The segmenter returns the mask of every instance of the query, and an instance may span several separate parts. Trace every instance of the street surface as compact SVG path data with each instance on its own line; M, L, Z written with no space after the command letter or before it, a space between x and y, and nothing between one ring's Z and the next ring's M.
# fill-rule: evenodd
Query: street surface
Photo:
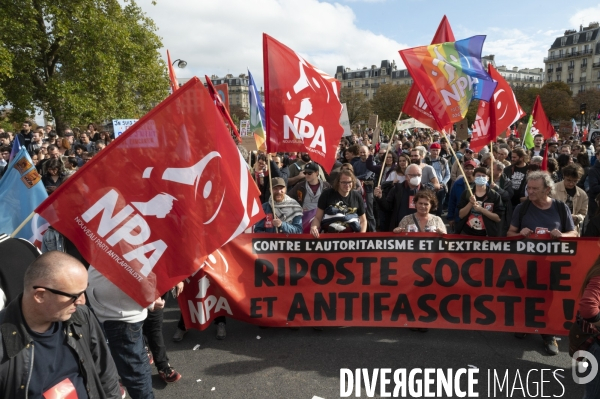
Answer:
M165 311L164 334L171 365L184 376L176 383L165 385L158 376L157 370L153 367L153 382L156 398L168 399L205 398L249 399L278 398L311 399L315 397L327 399L340 398L340 368L368 368L371 375L374 368L406 368L408 373L412 368L479 368L477 391L481 398L494 397L500 398L561 397L571 399L583 397L583 388L572 381L567 336L559 340L560 355L552 357L545 355L540 335L530 335L522 340L515 338L512 333L485 332L452 330L430 330L426 334L398 328L325 328L323 332L304 327L297 330L283 328L260 329L256 326L228 319L226 340L215 340L215 326L203 331L191 330L180 343L171 342L171 338L176 329L179 312L176 301L169 297ZM501 393L497 386L495 397L492 390L488 395L488 368L493 378L494 368L501 380L508 369L508 386L516 389L507 395L507 386ZM558 368L565 370L557 372L564 377L553 377L552 371ZM543 374L544 384L539 384L542 376L540 369L551 369ZM461 389L466 389L466 377L461 378ZM360 397L367 398L363 385ZM525 391L520 391L519 374ZM375 397L381 397L378 383ZM387 391L393 392L393 380ZM527 372L534 369L530 374L527 383ZM200 349L193 351L198 343ZM350 397L356 397L354 391Z

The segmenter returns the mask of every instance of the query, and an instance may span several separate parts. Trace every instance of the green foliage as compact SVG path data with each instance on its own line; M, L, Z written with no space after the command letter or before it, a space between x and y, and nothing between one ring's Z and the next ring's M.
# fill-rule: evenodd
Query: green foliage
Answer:
M573 96L573 93L570 88L565 82L559 81L555 81L545 84L542 88L542 90L557 90L566 92L569 96Z
M371 105L364 94L363 92L356 93L354 88L345 87L341 89L340 98L341 103L346 103L350 127L363 121L368 121L369 116L371 113Z
M546 115L550 121L570 120L576 111L571 93L559 88L557 89L549 87L546 85L540 90L540 99ZM563 83L561 82L552 82L555 83Z
M521 120L523 121L527 120L529 115L530 115L536 98L536 96L540 94L541 89L537 88L527 88L519 86L520 87L514 87L513 91L517 100L517 101L525 113L528 114Z
M575 119L580 122L581 115L579 112L579 108L580 104L585 103L587 108L586 114L584 115L584 119L589 120L590 116L595 116L600 110L600 89L592 88L580 92L574 97Z
M381 134L387 136L385 137L390 138L393 132L394 132L395 122L389 121L381 121L383 122L379 122L379 125L381 130Z
M56 122L58 130L62 131L67 123L71 125L83 125L88 122L122 118L139 118L168 94L168 77L165 63L161 60L159 50L162 46L160 39L156 34L157 27L142 11L133 0L126 1L124 7L116 0L15 0L4 2L0 16L0 49L5 48L10 54L12 66L12 76L3 73L2 56L0 52L0 90L4 91L3 105L9 104L12 108L11 120L19 121L32 114L36 106L46 111Z
M396 121L398 118L403 105L410 89L410 85L402 85L382 84L378 89L372 100L371 99L372 112L378 115L380 121Z

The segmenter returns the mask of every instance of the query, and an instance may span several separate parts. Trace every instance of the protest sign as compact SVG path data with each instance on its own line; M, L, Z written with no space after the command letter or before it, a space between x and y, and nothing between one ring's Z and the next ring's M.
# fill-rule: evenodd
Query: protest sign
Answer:
M250 120L240 120L240 136L243 137L248 135L250 126Z
M456 126L456 131L457 137L455 137L459 140L466 140L468 137L468 122L467 118L464 118L464 119L457 123Z
M590 259L589 253L597 253L597 239L576 238L559 240L524 239L520 237L492 239L451 235L441 237L435 234L373 234L330 234L316 240L310 235L278 236L271 234L244 234L209 256L199 272L189 279L179 300L186 326L203 329L217 316L225 316L264 326L349 326L422 327L559 334L566 334L575 316L577 295L587 270L595 259Z
M373 129L374 129L377 127L378 121L378 115L373 114L369 116L368 124L368 128Z
M344 132L342 136L343 137L349 136L351 135L351 131L348 113L347 108L347 106L344 102L342 105L343 107L342 112L340 116L340 125L344 128Z
M115 119L117 120L112 120L113 123L114 135L115 138L120 136L128 128L138 121L138 119Z

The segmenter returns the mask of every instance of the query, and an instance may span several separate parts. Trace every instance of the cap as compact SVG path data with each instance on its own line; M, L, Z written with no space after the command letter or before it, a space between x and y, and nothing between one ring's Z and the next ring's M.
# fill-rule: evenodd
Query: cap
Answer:
M463 165L463 168L466 168L468 166L472 166L474 168L478 167L476 162L472 160L467 160L469 161L465 161Z
M465 151L472 153L475 152L473 150L467 147L466 149L465 147Z
M304 166L304 171L313 172L319 173L319 169L318 165L313 162L310 162Z
M72 132L66 132L64 135L65 137L74 136L74 133Z
M272 184L272 187L282 186L285 187L286 185L284 179L280 177L276 177L271 180Z
M441 149L441 145L439 143L435 142L430 145L430 150L433 149Z

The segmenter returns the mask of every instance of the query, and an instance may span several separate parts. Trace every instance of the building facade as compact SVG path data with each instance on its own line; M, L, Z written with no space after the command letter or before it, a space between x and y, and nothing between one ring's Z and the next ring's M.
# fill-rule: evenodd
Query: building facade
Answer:
M569 85L574 95L589 88L596 88L600 89L600 23L594 22L587 27L580 26L579 31L573 29L565 31L564 35L556 39L548 51L548 57L544 58L546 74L546 83L561 81Z
M234 106L238 106L249 114L249 77L245 74L241 74L235 77L231 74L228 74L223 77L219 77L216 75L212 75L210 79L214 85L224 84L228 84L229 101L230 107ZM189 78L178 78L177 80L180 86L181 86L191 79ZM205 79L201 77L201 81L206 85ZM261 97L264 103L264 99L261 92Z
M385 84L400 84L413 85L413 80L407 69L398 69L394 61L382 60L379 67L372 65L371 68L364 67L360 69L353 70L342 65L337 67L335 76L342 84L342 88L353 88L356 94L362 92L368 99L372 99L380 85ZM531 87L541 87L544 82L544 72L543 68L527 68L521 69L514 67L511 71L504 66L496 67L495 59L495 55L487 55L482 57L482 64L486 71L489 64L495 67L508 82L514 87L518 86Z

